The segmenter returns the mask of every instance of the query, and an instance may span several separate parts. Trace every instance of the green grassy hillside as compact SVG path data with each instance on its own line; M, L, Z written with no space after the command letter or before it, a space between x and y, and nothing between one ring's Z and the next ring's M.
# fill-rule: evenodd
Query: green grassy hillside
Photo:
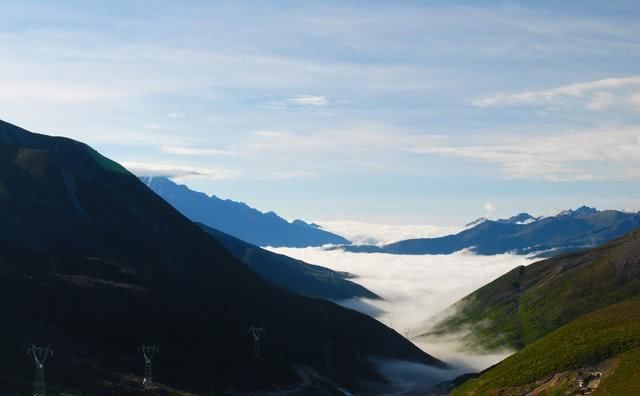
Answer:
M562 326L583 315L603 307L640 296L640 232L634 231L621 238L598 248L559 257L516 268L466 297L455 305L451 315L437 325L430 335L440 335L464 332L467 346L471 348L496 349L507 347L519 349L534 342Z
M592 366L613 358L610 362L611 371L598 388L598 395L638 395L640 370L640 300L633 300L608 307L594 312L571 322L538 341L533 343L482 374L479 378L468 381L451 392L453 396L510 395L522 395L542 385L556 374L565 372L564 381L558 380L556 384L548 387L543 394L562 394L578 383L569 371Z
M596 396L635 396L640 395L640 347L631 350L619 356L619 364L614 373L605 379L600 387L593 395Z

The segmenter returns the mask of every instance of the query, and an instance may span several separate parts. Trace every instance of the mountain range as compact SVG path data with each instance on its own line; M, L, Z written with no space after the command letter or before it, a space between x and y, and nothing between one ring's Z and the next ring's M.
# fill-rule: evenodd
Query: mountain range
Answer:
M313 297L319 297L337 301L358 298L379 299L377 295L348 279L354 277L350 274L339 273L320 266L314 265L266 250L216 229L201 223L197 223L203 229L222 244L228 251L270 283L292 292ZM166 178L157 178L144 177L140 179L155 192L162 192L165 197L174 198L182 194L198 196L205 196L207 201L211 200L226 205L241 207L256 213L258 217L263 215L241 203L210 198L203 194L192 191L184 186L180 186ZM290 226L296 227L301 226L307 228L312 226L298 220Z
M356 298L379 299L380 297L363 287L349 280L354 277L350 274L338 272L319 266L308 263L266 250L204 225L199 225L223 245L232 254L269 282L282 288L298 294L338 301Z
M82 143L65 138L35 134L0 121L0 318L0 389L10 394L27 394L31 391L34 367L25 354L26 346L52 344L56 355L47 364L47 378L50 394L131 395L146 394L141 384L144 361L138 350L141 344L157 345L162 353L154 360L154 376L158 384L152 394L247 394L262 390L302 388L309 394L336 394L340 388L372 395L371 386L386 383L368 357L407 361L439 367L446 366L385 326L367 316L325 300L298 295L272 285L227 250L224 245L173 208L127 170ZM251 325L265 328L260 355L256 357L249 331Z
M456 234L434 238L409 239L381 246L361 245L342 246L337 248L356 253L382 253L415 255L428 254L449 254L466 248L478 254L489 255L506 253L552 255L593 247L622 236L640 226L640 213L633 213L611 210L601 211L584 206L574 210L564 211L555 216L537 218L526 213L522 213L507 219L492 220L480 219L470 223L468 228Z
M477 378L468 380L453 392L454 395L471 395L578 394L577 384L594 372L601 373L603 386L597 394L608 394L621 396L640 394L637 375L640 371L640 229L599 247L563 255L516 268L472 293L457 303L443 315L425 337L460 335L465 346L471 350L496 351L511 349L519 351L504 361L480 374Z
M328 395L393 393L374 362L399 361L444 369L446 364L425 353L391 329L369 317L326 300L352 296L377 297L349 280L350 276L269 252L221 231L191 221L124 168L78 141L32 133L0 120L0 324L0 393L27 394L32 390L34 365L24 354L27 346L52 344L55 354L45 367L50 395L186 395L205 394L230 395L269 394ZM515 354L482 372L466 375L447 385L454 396L583 394L592 386L594 395L630 396L640 394L640 229L593 248L586 248L516 268L467 296L438 318L423 338L460 336L466 349L488 351L515 350ZM551 238L534 246L543 250L577 248L599 243L636 224L638 214L581 208L541 219L525 214L502 220L482 220L465 231L478 236L485 230L520 230L519 237L534 242L544 230ZM161 353L154 361L155 388L145 390L141 384L144 361L138 350L141 344L159 346ZM500 237L493 244L488 235L476 240L483 255L516 238ZM255 325L265 330L257 355L248 330Z
M140 177L141 181L188 218L257 246L286 247L301 247L320 246L330 244L337 245L350 244L348 240L340 236L321 229L315 225L307 223L301 220L288 221L273 212L264 213L250 207L244 203L219 198L213 195L209 196L201 192L194 191L183 185L179 185L165 177Z

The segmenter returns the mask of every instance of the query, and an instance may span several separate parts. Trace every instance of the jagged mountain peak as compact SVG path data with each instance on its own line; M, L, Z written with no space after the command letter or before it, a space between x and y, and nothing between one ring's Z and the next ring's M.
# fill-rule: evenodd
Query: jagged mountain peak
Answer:
M520 254L533 254L552 255L592 247L618 237L640 226L640 214L612 210L600 211L594 208L584 206L573 210L565 211L556 216L546 217L536 217L524 212L506 219L492 220L481 218L469 224L459 233L442 237L409 239L382 246L346 246L341 249L353 252L383 252L397 254L448 254L465 249L469 249L480 254L499 254L508 252Z
M596 214L600 212L599 210L593 207L589 207L584 205L574 210L573 209L565 210L559 213L558 216L584 216Z
M525 212L523 212L518 214L507 219L503 219L497 220L500 222L514 224L529 224L538 220L540 218L537 218Z

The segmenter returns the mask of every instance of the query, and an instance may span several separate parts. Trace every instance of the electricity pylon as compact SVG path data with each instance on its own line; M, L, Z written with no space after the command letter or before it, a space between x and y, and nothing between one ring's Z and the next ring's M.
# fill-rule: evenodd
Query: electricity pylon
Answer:
M251 326L249 330L249 334L251 335L253 342L253 357L256 361L262 359L260 346L261 340L265 333L265 329L260 327Z
M46 396L46 389L44 371L45 364L49 356L53 356L53 351L50 345L46 347L37 347L33 345L27 349L27 354L33 357L36 368L36 372L34 380L34 389L33 396Z
M145 362L145 366L143 383L144 387L153 385L152 364L152 360L155 355L159 353L159 349L155 346L147 346L143 345L138 349L143 355Z
M58 271L58 257L56 256L51 256L50 261L50 271L51 275L56 275Z
M153 275L153 268L152 264L148 264L145 268L144 274L144 278L148 285L149 284L150 285L152 281Z
M325 346L325 369L326 373L330 375L333 373L332 360L332 348L333 346L331 341L328 341Z

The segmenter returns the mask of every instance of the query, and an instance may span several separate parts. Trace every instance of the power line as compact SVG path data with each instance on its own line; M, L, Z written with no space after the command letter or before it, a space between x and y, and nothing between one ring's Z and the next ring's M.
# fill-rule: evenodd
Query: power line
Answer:
M159 349L155 346L145 346L144 344L138 349L143 355L145 362L143 385L146 387L152 386L153 384L152 365L152 361L155 355L159 353Z
M266 332L264 328L260 327L251 326L249 329L249 333L253 341L253 357L256 361L262 359L261 352L260 343L261 345L261 340L265 333Z
M331 374L333 373L332 358L332 350L333 346L331 341L327 341L326 345L325 346L325 369L326 373L330 375Z
M34 381L34 396L46 396L46 390L45 377L44 372L45 364L48 358L53 355L53 351L50 345L43 347L37 347L33 345L27 349L27 354L32 356L36 367L36 371Z

